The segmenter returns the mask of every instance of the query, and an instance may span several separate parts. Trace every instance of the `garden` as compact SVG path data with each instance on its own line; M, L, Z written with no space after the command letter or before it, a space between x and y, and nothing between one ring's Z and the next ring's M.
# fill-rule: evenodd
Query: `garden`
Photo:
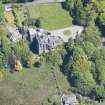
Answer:
M15 17L17 24L18 25L20 26L23 25L24 21L27 25L35 26L35 20L38 19L40 20L40 27L48 30L52 30L57 29L69 27L72 23L72 19L69 14L69 12L63 9L61 4L59 3L55 3L51 4L44 4L32 5L28 6L16 5L13 6L13 13Z

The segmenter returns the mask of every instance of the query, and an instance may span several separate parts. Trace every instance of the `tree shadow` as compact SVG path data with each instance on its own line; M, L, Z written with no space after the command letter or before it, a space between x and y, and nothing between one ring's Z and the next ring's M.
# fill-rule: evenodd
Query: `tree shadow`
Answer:
M35 0L18 0L17 3L20 3L31 2Z
M102 37L105 37L105 27L104 29L105 26L101 24L100 25L99 18L97 18L95 22L96 26L98 26L99 30L101 33Z
M68 71L67 69L67 65L70 59L70 57L72 54L72 50L69 50L68 46L67 48L68 44L67 42L65 45L65 48L67 52L64 56L62 65L60 65L60 69L63 74L66 75L67 75Z
M68 4L66 3L68 2L61 2L62 9L66 10L66 12L69 8Z
M37 42L35 38L34 38L32 42L31 42L29 46L31 51L34 53L37 53L38 55L38 51Z

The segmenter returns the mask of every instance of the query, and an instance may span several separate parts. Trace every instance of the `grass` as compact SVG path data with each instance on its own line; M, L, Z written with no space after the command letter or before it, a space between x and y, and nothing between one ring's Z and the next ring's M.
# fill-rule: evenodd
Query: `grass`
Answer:
M30 14L30 18L36 18L34 19L39 18L40 18L41 22L41 24L42 28L51 30L63 28L68 27L72 24L71 23L72 20L69 14L69 12L65 11L67 10L62 9L62 7L60 3L54 3L52 4L40 4L36 5L28 6L29 14ZM24 11L27 9L24 7L20 7L22 8L17 9L15 13L16 13L20 22L18 23L20 23L25 19L24 16Z
M33 17L31 18L36 17L34 18L40 17L42 22L42 27L44 27L46 29L52 29L50 30L55 29L57 29L66 27L70 26L71 20L69 13L63 9L62 10L61 4L56 4L58 3L54 4L49 4L43 5L33 6L29 7L30 15L31 16Z
M67 30L62 33L66 36L70 36L70 32L71 34L70 30Z
M55 95L57 95L57 91L55 81L53 79L51 69L49 65L47 64L43 64L41 67L41 68L26 69L21 72L17 73L11 74L8 72L6 72L6 79L1 82L0 83L0 103L3 103L1 105L41 105L41 103L47 102L45 105L49 105L47 101L49 97L51 97ZM59 70L60 69L56 69L57 75L57 81L60 86L60 87L63 92L68 90L69 89L69 85L66 79Z

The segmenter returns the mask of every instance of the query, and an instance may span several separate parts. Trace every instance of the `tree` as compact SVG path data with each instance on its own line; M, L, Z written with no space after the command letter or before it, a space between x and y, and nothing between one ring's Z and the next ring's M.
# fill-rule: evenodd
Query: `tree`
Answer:
M105 91L104 86L100 85L98 85L94 88L93 89L90 95L93 99L95 99L99 101L101 101L105 99Z
M85 4L90 3L93 1L91 0L83 0L84 5Z
M98 12L97 21L98 19L97 23L99 23L97 25L101 28L99 29L104 30L105 28L105 1L103 0L92 0L93 3L91 3L95 6L96 10L97 14Z
M0 62L2 62L0 65L0 66L4 67L5 66L9 55L10 55L11 51L10 44L9 46L9 41L7 37L7 33L5 27L1 26L0 27L0 45L1 43L0 50Z
M101 33L100 33L98 28L96 26L92 25L93 26L88 26L85 30L85 31L82 35L82 39L83 37L84 41L88 41L92 43L93 43L94 46L99 47L101 44Z
M86 41L84 43L83 41L82 47L84 51L88 57L89 58L91 58L96 49L96 48L93 44L93 43Z
M69 0L65 1L67 2L66 6L67 4L67 9L70 11L71 15L74 9L74 6L75 0Z
M11 47L13 52L16 57L16 58L20 59L23 65L25 66L26 65L26 61L28 58L30 51L26 41L22 40L18 42L13 44Z
M35 54L34 54L30 52L27 58L26 63L27 68L28 67L32 67L33 65L34 63L35 65L35 61L36 57Z
M2 3L2 1L0 1L0 24L4 19L4 9Z
M15 68L16 61L16 57L13 55L9 55L7 64L8 64L11 71L12 72L14 72Z
M51 100L51 104L54 105L59 105L60 103L60 97L57 95L53 95L50 100Z
M77 91L78 92L79 92L84 95L89 95L89 92L90 94L92 89L95 85L96 84L92 74L91 71L92 67L91 69L92 64L91 66L91 61L89 61L87 56L83 50L83 49L79 47L75 47L70 51L72 51L68 61L65 67L66 73L67 71L66 75L68 76L69 81L72 86L76 87Z
M94 52L92 57L93 61L100 60L105 60L105 48L100 48L102 49L98 49Z
M16 60L15 67L16 72L17 71L21 71L22 70L22 66L19 60Z
M96 67L96 75L97 75L96 79L99 84L105 85L105 61L103 60L97 60L95 61Z
M37 18L35 24L36 27L39 28L41 27L41 22L40 18Z
M90 4L87 4L91 1L90 0L86 1L88 0L67 0L68 8L70 12L74 19L74 23L85 26L88 26L90 24L94 24L94 22L97 16L95 10L94 11L93 6L90 2Z
M4 65L4 60L3 62L4 58L4 54L0 52L0 67L1 69Z
M4 78L4 74L2 70L0 70L0 81Z
M99 22L104 26L105 26L105 11L103 14L102 12L99 16ZM104 28L105 28L105 27L104 27Z
M70 81L71 85L77 88L77 92L81 93L83 95L88 95L92 92L91 91L96 84L94 78L93 80L93 75L88 71L82 71L84 72L77 71L73 71L70 76Z
M68 62L67 67L68 65L68 70L75 71L82 71L80 72L86 71L90 71L91 69L91 63L92 62L88 61L88 58L84 52L81 48L75 47L73 50L73 52Z
M76 0L76 2L74 4L74 9L75 13L73 13L74 15L74 20L77 24L82 25L86 25L86 21L87 17L86 16L86 12L84 11L83 4L82 0Z
M53 66L57 66L62 64L62 58L60 53L56 51L52 52L50 52L46 57L47 62L51 63Z
M9 43L9 41L7 37L7 32L5 28L6 27L0 26L0 40L3 48L7 48Z

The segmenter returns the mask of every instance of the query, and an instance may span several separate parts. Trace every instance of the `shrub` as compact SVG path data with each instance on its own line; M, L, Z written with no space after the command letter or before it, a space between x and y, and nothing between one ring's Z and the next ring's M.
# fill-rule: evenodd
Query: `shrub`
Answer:
M4 77L4 74L2 70L0 70L0 79L1 81Z

